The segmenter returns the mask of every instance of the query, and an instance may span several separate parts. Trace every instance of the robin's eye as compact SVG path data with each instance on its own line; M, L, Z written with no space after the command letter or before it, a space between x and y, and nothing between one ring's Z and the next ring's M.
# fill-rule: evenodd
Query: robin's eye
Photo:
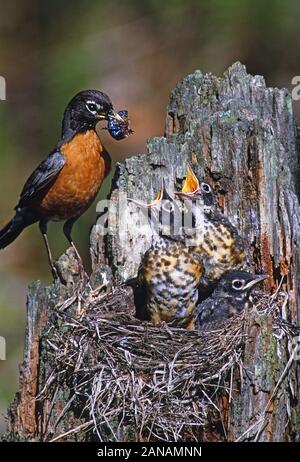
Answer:
M211 193L212 189L211 189L210 185L209 185L206 183L202 183L201 186L202 191L206 193Z
M96 113L97 111L97 105L94 103L87 103L86 106L89 111L93 113Z
M246 281L237 279L233 281L232 284L233 289L238 290L242 289L244 287L245 283L245 282Z

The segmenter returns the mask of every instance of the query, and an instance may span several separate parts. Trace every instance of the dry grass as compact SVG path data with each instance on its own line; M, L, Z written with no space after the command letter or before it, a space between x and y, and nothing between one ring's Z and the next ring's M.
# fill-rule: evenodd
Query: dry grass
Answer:
M247 315L244 313L207 332L193 332L164 325L158 328L136 319L124 309L116 313L114 309L114 301L125 297L120 288L112 294L106 296L100 291L91 294L79 304L76 296L56 307L50 325L51 335L44 335L47 342L48 360L53 366L47 377L37 399L51 402L49 414L57 397L66 386L70 392L66 403L53 424L53 417L49 418L44 431L44 440L68 440L69 436L81 432L89 432L92 438L102 441L124 441L124 435L130 427L130 439L138 441L200 441L207 431L217 440L227 440L224 416L234 393L233 386L233 377L242 372ZM256 311L273 317L274 335L289 335L291 327L281 317L287 298L278 292L274 297L260 296L256 298ZM57 430L59 422L74 406L80 410L83 423L63 432Z

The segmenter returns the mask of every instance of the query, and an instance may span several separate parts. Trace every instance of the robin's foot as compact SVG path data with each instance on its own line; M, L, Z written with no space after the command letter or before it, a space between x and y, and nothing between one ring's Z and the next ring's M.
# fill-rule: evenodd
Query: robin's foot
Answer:
M81 289L81 293L83 288L84 285L86 274L84 266L84 263L82 258L78 251L78 250L74 243L72 241L71 245L75 253L78 264L79 274L79 285Z
M54 281L54 282L59 281L61 284L66 285L66 281L62 274L62 273L60 269L59 265L55 264L57 263L52 262L51 267L53 277Z

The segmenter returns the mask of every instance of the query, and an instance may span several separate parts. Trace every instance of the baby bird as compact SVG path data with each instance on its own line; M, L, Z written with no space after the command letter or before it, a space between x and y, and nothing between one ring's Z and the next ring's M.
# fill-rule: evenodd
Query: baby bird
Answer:
M230 222L228 218L217 209L215 195L209 184L202 182L198 179L190 166L188 166L187 175L181 192L175 193L184 200L188 207L192 207L193 211L192 215L194 221L192 229L184 227L183 232L186 238L186 244L192 248L200 256L203 261L204 280L207 285L214 284L227 272L241 268L246 259L245 250L245 244L234 225Z
M153 244L143 257L138 273L138 281L144 287L146 294L146 308L150 321L155 325L159 325L164 321L176 326L194 330L195 322L195 310L198 298L198 287L202 274L202 264L198 254L184 244L182 238L175 232L177 217L181 216L176 201L168 195L163 181L161 189L155 201L148 204L132 200L136 204L151 213L151 222L158 223L157 235L155 235Z
M245 271L236 271L228 273L222 277L212 295L196 307L196 329L207 329L210 325L217 324L241 312L252 305L251 292L257 284L269 277L264 274L260 275L252 274Z

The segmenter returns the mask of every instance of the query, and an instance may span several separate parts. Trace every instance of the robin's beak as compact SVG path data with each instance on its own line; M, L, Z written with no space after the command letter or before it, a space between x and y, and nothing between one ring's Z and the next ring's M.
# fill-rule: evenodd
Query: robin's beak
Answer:
M186 176L181 192L176 192L175 194L182 196L188 197L193 195L200 190L200 184L198 179L191 167L192 166L188 165Z
M243 288L243 290L248 290L255 286L256 285L264 280L268 279L268 274L264 274L260 275L254 275L252 280L247 283Z
M163 178L162 177L162 181L160 193L160 200L168 200L172 201L172 198L167 191L165 179Z
M112 110L109 114L110 118L112 118L116 120L121 123L124 123L125 121L117 112L113 111Z
M102 112L98 113L98 119L101 120L108 120L108 118L112 118L116 120L121 123L123 123L125 122L123 118L116 112L113 110L111 110L111 111L107 113L108 112Z
M155 207L163 200L172 200L171 196L168 193L166 187L166 183L164 178L162 178L161 183L161 187L156 197L153 202L148 203L144 203L140 201L133 199L129 198L128 200L143 208L151 208Z
M151 208L155 207L160 203L163 198L165 199L164 195L165 193L168 194L166 191L165 187L165 183L164 179L162 179L161 188L153 202L148 203L144 203L140 201L133 199L130 198L128 199L129 201L134 203L140 207L145 208Z

